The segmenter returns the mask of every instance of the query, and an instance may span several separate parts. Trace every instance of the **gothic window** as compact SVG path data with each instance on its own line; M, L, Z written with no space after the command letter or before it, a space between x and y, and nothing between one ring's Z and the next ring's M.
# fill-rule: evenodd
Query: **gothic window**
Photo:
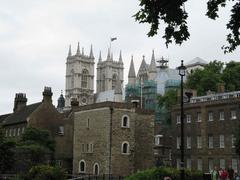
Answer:
M98 163L95 163L93 169L93 174L95 175L99 175L99 167Z
M117 75L115 73L112 78L112 89L114 90L116 86L117 79Z
M83 160L82 159L79 163L79 173L85 173L86 165L85 161Z
M129 143L125 141L125 142L122 143L122 154L129 154Z
M88 72L85 68L82 72L81 86L83 88L87 88L88 82Z
M102 78L102 82L101 84L102 88L101 86L102 91L105 91L105 75L103 73Z
M71 88L74 88L74 70L72 68L71 73Z

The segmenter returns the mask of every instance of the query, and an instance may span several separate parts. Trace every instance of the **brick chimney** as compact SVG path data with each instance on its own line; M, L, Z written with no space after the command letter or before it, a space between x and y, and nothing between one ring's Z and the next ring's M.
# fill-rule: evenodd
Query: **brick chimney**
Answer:
M44 90L42 94L43 94L43 98L42 102L43 102L46 103L44 102L48 103L52 103L52 96L53 94L51 90L51 87L44 87Z
M16 112L20 110L26 106L27 101L26 94L22 93L16 93L14 101L14 105L13 112Z

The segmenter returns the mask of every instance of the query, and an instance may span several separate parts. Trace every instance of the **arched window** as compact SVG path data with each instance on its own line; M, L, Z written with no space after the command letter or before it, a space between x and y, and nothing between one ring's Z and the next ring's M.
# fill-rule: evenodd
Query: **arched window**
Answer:
M74 70L72 68L71 73L71 88L74 88Z
M116 86L117 79L117 75L115 73L112 78L112 90L114 90Z
M102 85L101 90L101 91L105 91L105 75L103 73L102 78L101 87Z
M129 120L129 119L128 115L123 115L122 117L122 121L121 126L125 128L129 128L129 123L130 125Z
M82 161L79 161L79 173L85 173L86 168L86 164L84 160L80 160Z
M97 163L95 163L93 167L93 174L95 175L99 175L99 164Z
M129 154L129 143L126 141L122 143L122 154Z
M82 72L81 86L83 88L87 88L88 82L88 70L86 69L85 68Z

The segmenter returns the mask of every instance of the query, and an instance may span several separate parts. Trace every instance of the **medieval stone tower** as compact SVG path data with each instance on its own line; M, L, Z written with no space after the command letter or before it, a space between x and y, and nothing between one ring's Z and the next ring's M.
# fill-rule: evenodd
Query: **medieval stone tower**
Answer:
M94 57L93 53L92 46L91 47L89 55L85 55L84 52L84 48L80 53L80 47L78 42L78 44L77 51L75 55L72 55L71 49L70 45L66 64L66 79L65 100L66 98L65 107L70 106L71 100L73 98L77 99L80 105L90 104L93 103L94 99L93 93L94 91Z
M110 90L114 90L115 92L115 97L117 98L118 94L120 99L122 95L123 79L123 68L124 70L123 64L121 50L120 53L118 62L113 60L113 55L111 54L110 56L110 49L108 49L108 53L106 61L102 61L101 52L100 52L99 56L99 60L97 64L97 93L98 93Z

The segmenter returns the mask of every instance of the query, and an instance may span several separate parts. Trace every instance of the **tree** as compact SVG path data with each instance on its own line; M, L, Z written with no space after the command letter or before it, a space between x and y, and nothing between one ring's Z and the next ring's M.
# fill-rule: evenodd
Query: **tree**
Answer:
M168 109L170 110L172 106L177 104L177 90L173 89L169 89L171 90L166 91L164 95L160 95L156 98L158 98L158 103L160 107L164 107L163 106Z
M2 129L0 127L0 173L3 173L8 172L12 170L14 166L14 160L15 162L14 155L14 150L16 143L13 141L6 138L5 137Z
M23 179L26 180L48 180L46 179L53 180L63 180L67 179L66 176L66 172L62 169L58 167L55 167L47 165L41 165L37 166L33 166L25 176Z
M46 161L52 161L54 156L55 147L55 143L54 141L47 130L39 129L29 127L31 128L27 128L18 144L16 152L17 152L17 170L20 171L25 171L32 167L33 166L46 163Z
M134 15L136 21L140 23L149 23L151 26L149 33L148 31L148 36L152 36L157 35L160 21L163 21L166 25L165 29L165 33L163 37L166 41L166 46L174 41L177 44L181 45L185 41L189 39L190 35L188 28L187 22L188 14L185 9L184 4L189 0L139 0L141 9ZM231 17L229 21L226 26L230 31L230 32L227 36L228 45L222 47L225 53L229 53L235 50L240 44L240 3L238 0L233 6L231 10ZM208 0L207 5L207 10L206 14L209 18L214 20L219 17L218 14L219 7L225 7L227 3L227 0Z
M228 63L227 62L225 69L223 71L222 78L225 83L225 86L227 91L231 91L240 90L240 62L236 62L232 61Z
M205 94L208 90L213 91L217 91L217 87L219 83L223 83L222 76L223 67L223 63L215 60L216 61L211 62L207 65L206 65L204 69L198 69L196 70L192 73L188 75L186 83L186 87L190 89L196 89L199 96L200 95L205 95Z

